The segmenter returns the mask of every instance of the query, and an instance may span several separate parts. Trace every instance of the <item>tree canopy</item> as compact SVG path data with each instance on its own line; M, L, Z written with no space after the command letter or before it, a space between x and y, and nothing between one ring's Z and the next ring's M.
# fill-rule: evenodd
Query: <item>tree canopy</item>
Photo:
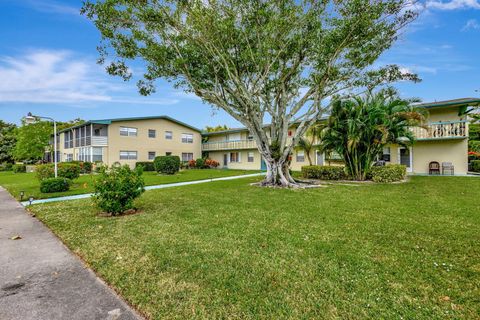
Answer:
M194 0L186 1L150 0L100 0L86 2L82 10L95 24L102 34L99 62L111 61L106 69L108 73L128 79L132 77L129 61L139 58L145 65L145 72L138 84L140 93L146 95L155 91L155 80L161 78L171 81L178 87L195 94L211 105L222 109L249 129L267 166L265 184L288 186L296 184L288 172L288 158L298 141L310 126L316 122L326 110L324 99L340 93L355 92L401 79L418 80L415 74L403 73L396 64L373 68L378 57L394 43L402 29L416 17L416 13L409 10L410 0L369 1L365 0L324 1L310 0ZM295 135L287 142L288 127L294 120L298 125Z
M15 146L16 141L15 132L16 126L15 124L7 123L1 120L0 121L0 164L6 162L11 163L14 161L12 152Z
M207 126L206 125L206 129L205 127L206 132L215 132L222 131L230 129L227 125L218 125L213 127Z

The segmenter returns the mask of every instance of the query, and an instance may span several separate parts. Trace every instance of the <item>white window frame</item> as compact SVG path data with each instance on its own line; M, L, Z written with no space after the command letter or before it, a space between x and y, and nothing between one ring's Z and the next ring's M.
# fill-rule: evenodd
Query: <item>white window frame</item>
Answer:
M148 154L148 160L154 160L156 157L156 152L154 151L149 151ZM153 154L153 157L151 157L151 154Z
M121 126L120 129L120 136L132 136L136 137L138 134L138 129L133 127L127 127Z
M254 152L248 152L247 155L247 162L253 163L254 161Z
M241 152L230 152L229 155L229 162L232 163L240 163L241 161ZM232 161L232 154L236 154L235 161Z
M122 160L137 160L138 158L138 153L137 151L123 150L119 152L119 159ZM122 155L123 152L123 157Z
M171 131L165 131L165 139L168 140L172 140L173 138L173 132Z
M305 151L303 150L298 150L296 153L296 162L303 163L301 162L305 162Z
M193 143L193 134L191 133L182 133L181 136L181 142L184 143Z
M193 160L193 153L188 153L188 152L186 153L182 153L181 156L182 162L187 162L191 160Z
M148 129L148 137L151 138L156 138L156 130L154 129ZM150 134L153 133L153 135Z

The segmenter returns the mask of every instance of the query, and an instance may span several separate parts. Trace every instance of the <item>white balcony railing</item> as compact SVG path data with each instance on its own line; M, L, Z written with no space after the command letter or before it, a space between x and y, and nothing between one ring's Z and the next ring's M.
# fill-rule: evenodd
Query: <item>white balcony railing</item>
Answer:
M468 137L468 125L467 121L449 121L445 122L437 122L428 124L422 127L412 127L411 129L415 135L418 140L436 140L458 138L464 138Z
M108 137L106 136L93 136L91 139L91 145L94 146L108 146Z
M256 149L257 147L256 142L253 140L236 140L234 141L225 141L211 142L207 142L202 144L202 150L205 151L229 150L246 149Z

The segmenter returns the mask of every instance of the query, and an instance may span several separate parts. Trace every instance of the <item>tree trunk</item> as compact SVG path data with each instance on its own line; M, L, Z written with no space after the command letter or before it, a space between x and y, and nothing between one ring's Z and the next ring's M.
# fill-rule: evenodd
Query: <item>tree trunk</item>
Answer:
M298 187L298 183L294 180L290 174L288 161L284 160L277 160L271 159L270 160L265 159L266 164L267 168L267 173L265 178L262 182L263 187L264 186L292 187Z

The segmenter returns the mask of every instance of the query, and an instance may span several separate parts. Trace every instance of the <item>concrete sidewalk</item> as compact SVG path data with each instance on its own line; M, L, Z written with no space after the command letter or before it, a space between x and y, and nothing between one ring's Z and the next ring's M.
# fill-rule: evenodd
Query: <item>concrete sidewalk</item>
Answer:
M58 240L45 226L36 219L30 216L21 205L12 198L6 190L0 187L0 320L14 320L95 319L142 319L109 288ZM18 234L22 239L14 240L10 239Z

